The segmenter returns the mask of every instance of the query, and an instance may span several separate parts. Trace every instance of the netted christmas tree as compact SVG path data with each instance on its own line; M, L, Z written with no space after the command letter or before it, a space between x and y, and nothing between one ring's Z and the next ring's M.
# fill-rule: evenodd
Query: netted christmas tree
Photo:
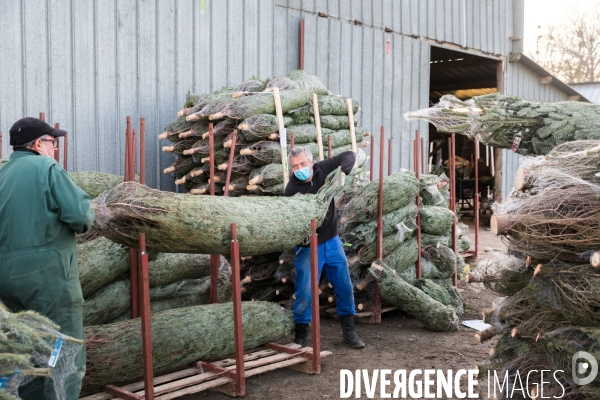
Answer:
M597 216L600 203L597 169L599 141L586 140L565 143L556 147L546 157L532 157L524 159L519 170L515 188L504 203L495 206L492 221L492 231L501 236L508 249L508 254L494 254L490 261L478 267L468 279L472 282L481 282L490 290L506 298L497 307L483 311L483 320L493 326L475 336L482 342L498 334L502 335L488 362L480 367L481 372L501 370L513 383L518 371L545 370L556 372L560 383L554 382L544 389L544 396L553 393L562 398L581 399L600 397L600 381L596 380L584 388L576 383L585 376L571 368L573 355L582 350L598 356L597 344L600 339L600 278L594 258L600 245Z
M557 145L577 140L600 139L600 105L596 104L572 101L551 103L536 102L523 100L517 97L498 93L480 96L463 101L451 95L444 95L438 103L429 108L407 113L405 116L409 119L423 119L431 123L441 132L449 133L454 132L466 135L493 147L511 149L523 155L544 155Z

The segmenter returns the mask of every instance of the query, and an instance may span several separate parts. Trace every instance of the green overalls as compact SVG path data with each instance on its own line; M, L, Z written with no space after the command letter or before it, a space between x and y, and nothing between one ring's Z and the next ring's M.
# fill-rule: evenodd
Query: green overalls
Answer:
M14 312L27 309L36 311L48 317L61 327L61 333L80 339L84 339L82 315L83 298L78 275L75 234L87 231L93 223L95 216L94 210L90 208L90 197L70 180L68 175L57 162L49 157L38 155L28 151L15 151L0 172L0 300ZM19 395L26 400L55 399L52 381L39 378L19 388ZM70 376L66 383L67 399L78 399L85 370L85 348L83 348L76 359L77 372Z

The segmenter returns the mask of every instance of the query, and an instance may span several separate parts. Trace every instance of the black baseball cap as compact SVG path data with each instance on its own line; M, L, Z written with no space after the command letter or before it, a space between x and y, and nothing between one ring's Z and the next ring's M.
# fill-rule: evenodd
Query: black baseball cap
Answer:
M10 129L10 146L19 146L39 138L45 135L49 135L55 137L65 136L67 132L66 131L54 128L45 122L37 118L30 117L26 117L17 121Z

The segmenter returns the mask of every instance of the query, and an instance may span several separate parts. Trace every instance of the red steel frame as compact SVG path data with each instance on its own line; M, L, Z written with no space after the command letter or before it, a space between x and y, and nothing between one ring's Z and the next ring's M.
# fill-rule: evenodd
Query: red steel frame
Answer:
M320 374L321 370L320 349L320 321L319 298L319 289L318 260L318 239L316 231L316 221L311 219L310 256L311 254L311 283L312 305L312 334L313 356L313 373Z
M305 33L305 20L301 18L300 23L300 70L304 70L304 51L305 43L304 39Z
M475 160L474 164L475 172L475 185L474 206L474 210L475 238L474 251L475 259L477 259L478 255L479 226L479 186L478 182L479 176L478 166L479 154L479 143L477 139L474 140L475 154Z
M383 257L383 200L383 187L385 148L385 131L383 125L380 128L380 137L379 174L378 199L378 213L377 226L376 249L376 258L381 261ZM375 323L381 323L381 300L379 286L380 285L376 284L375 293L374 316Z
M373 181L374 177L374 155L375 139L374 134L372 137L371 135L370 152L370 170L369 168L370 181Z
M413 143L414 147L413 149L414 157L414 170L417 180L421 179L420 178L420 169L423 165L420 155L421 155L420 144L422 143L420 140L420 134L419 130L415 130L415 138ZM418 256L416 264L416 277L421 279L422 273L421 243L421 223L420 212L417 215L417 225L416 232L418 248ZM418 192L416 199L416 203L418 209L420 206L420 197Z
M234 129L232 133L231 143L231 147L228 164L226 179L224 191L224 196L228 196L229 190L229 186L231 178L233 159L234 159L235 149L237 137L237 129Z
M451 196L450 207L451 211L456 214L456 178L455 173L456 169L455 164L456 158L455 150L456 142L455 133L452 132L449 145L450 149L450 163L449 161L450 169ZM456 236L457 228L457 219L456 215L455 215L452 230L452 249L455 255L457 251L457 240ZM457 264L455 261L455 268L453 276L453 283L456 288L458 285L458 277Z
M209 302L213 304L218 302L217 282L219 265L220 265L220 254L210 254L210 264L211 282ZM215 192L214 171L214 127L213 123L209 123L209 160L210 164L209 167L210 195L214 196Z
M388 139L388 170L387 174L388 176L392 174L392 138Z
M239 243L237 239L237 228L235 223L231 223L231 256L232 278L233 300L234 331L235 347L236 369L235 377L237 394L241 396L245 395L245 381L244 358L244 345L243 338L242 315L240 281L240 264ZM234 135L233 144L235 144L235 133Z
M140 306L138 310L142 321L142 336L145 396L143 398L131 392L113 385L108 385L103 388L105 392L127 400L154 400L154 392L152 354L152 335L150 315L149 281L148 274L148 256L146 251L145 234L139 234L139 254L136 252L136 265L139 269L134 271L130 277L131 287L139 288L140 296L132 297L132 305L140 299ZM240 281L240 257L236 223L232 223L230 252L231 260L235 350L236 364L236 371L226 371L222 368L209 363L201 362L203 370L219 373L223 373L235 381L237 394L241 396L245 395L244 349ZM312 353L269 342L265 347L292 354L300 354L305 357L312 360L313 373L318 375L321 371L320 340L320 326L318 286L318 243L316 231L316 221L311 219L311 238L310 242L311 264L312 320L312 336L313 346ZM126 167L125 180L133 176L133 158L135 153L130 117L127 118L125 163ZM209 138L211 161L211 185L214 189L214 165L212 157L214 156L213 127L212 122L209 126ZM235 149L237 130L232 136L232 148L230 156L227 182L230 177L233 154ZM140 144L144 144L145 130L145 121L140 119ZM145 151L142 146L140 153L140 162L145 160ZM144 164L139 167L142 181L144 176ZM211 266L211 282L217 275ZM216 291L211 291L211 298L216 295Z

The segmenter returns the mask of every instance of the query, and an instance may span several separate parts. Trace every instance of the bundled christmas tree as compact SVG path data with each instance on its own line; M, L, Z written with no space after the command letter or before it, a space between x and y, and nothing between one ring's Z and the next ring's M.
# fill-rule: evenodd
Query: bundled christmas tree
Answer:
M451 95L444 95L434 107L411 112L406 114L407 119L423 119L431 123L441 132L454 132L466 135L493 147L511 149L523 155L544 155L557 145L578 140L600 139L600 105L596 104L570 101L566 102L547 103L527 101L517 97L498 93L480 96L463 101Z

